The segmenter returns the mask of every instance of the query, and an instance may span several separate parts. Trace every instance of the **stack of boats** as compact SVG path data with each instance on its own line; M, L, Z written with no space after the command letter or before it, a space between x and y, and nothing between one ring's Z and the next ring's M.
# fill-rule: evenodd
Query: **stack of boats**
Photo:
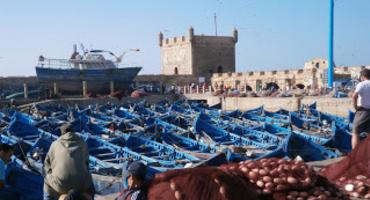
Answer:
M335 158L351 151L351 120L317 111L315 104L304 106L300 110L293 112L281 109L275 112L267 111L262 107L244 112L238 110L232 111L221 111L201 103L193 103L184 100L172 103L164 101L156 104L149 104L144 101L139 103L118 105L109 103L102 105L92 105L85 107L78 106L70 107L52 104L36 105L26 113L15 111L5 111L0 114L0 142L15 145L15 154L14 169L20 173L28 173L27 177L39 185L39 189L22 188L34 192L25 199L36 199L42 190L43 161L52 142L58 139L60 132L59 127L64 123L68 122L72 124L75 130L86 142L89 148L90 158L90 168L93 173L116 176L120 176L123 168L130 162L139 160L147 164L151 175L160 172L177 169L207 165L219 165L227 162L274 157L299 158L305 161L315 161ZM23 175L18 177L22 179Z

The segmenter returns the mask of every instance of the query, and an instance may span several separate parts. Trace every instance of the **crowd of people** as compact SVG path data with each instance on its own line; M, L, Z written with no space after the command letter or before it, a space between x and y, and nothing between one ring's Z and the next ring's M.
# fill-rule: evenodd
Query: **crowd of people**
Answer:
M235 97L289 97L312 96L328 96L337 98L341 98L351 96L353 92L354 87L347 86L341 82L335 82L334 88L330 90L326 88L311 88L310 86L306 87L302 84L299 84L293 87L288 86L283 88L279 87L276 83L271 82L262 86L255 91L248 85L243 86L239 85L240 86L233 87L229 85L219 84L215 83L212 89L214 96Z

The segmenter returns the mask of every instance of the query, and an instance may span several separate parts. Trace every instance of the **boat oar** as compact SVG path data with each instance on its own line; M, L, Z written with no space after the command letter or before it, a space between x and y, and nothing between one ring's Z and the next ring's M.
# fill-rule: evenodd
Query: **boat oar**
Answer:
M202 131L201 132L201 138L205 140L205 143L210 144L217 143L212 139L213 138L206 133L207 132Z
M44 175L35 169L34 168L31 164L22 147L18 141L17 140L17 145L18 145L22 155L24 157L25 161L25 163L29 169L36 173L41 175L42 176Z

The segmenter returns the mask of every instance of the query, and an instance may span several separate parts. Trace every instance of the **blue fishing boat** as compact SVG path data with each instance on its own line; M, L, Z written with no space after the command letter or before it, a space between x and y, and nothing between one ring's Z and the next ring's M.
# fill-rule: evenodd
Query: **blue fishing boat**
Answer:
M96 50L84 51L81 55L77 50L76 46L74 46L74 51L70 59L51 59L40 56L36 67L35 67L38 80L43 86L52 89L56 82L59 92L75 94L81 94L84 80L87 84L87 88L89 92L96 93L109 93L110 83L112 80L116 90L128 90L130 85L141 69L141 67L134 67L120 68L119 64L122 60L122 56L115 56L112 52L101 50ZM106 59L104 55L105 53L116 57L115 61Z
M115 109L114 114L118 117L123 118L128 120L139 119L143 117L134 113L131 113L129 110L122 107L118 109Z
M262 115L264 111L264 106L261 106L254 109L251 109L244 112L244 113L258 115Z
M30 161L31 166L42 174L43 171L42 167L46 154L49 149L52 142L58 139L58 135L52 134L44 131L35 127L30 124L24 123L24 121L20 121L18 118L14 118L10 124L7 130L7 134L17 142L21 141L22 143L26 143L29 147L28 151L24 151L24 153ZM90 167L92 171L99 173L99 171L111 171L111 173L121 173L111 167L115 167L110 164L100 160L95 157L95 154L90 154Z
M289 133L293 132L297 135L299 135L307 140L307 141L311 141L317 144L319 144L321 145L325 143L330 139L328 138L320 137L312 134L312 133L308 131L296 130L291 127L292 128L287 128L279 126L272 124L264 124L264 125L258 128L257 129L257 130L266 131L272 134L279 135L286 137Z
M270 132L256 130L252 128L247 128L249 127L242 126L235 124L231 124L226 130L230 132L247 138L251 140L260 142L261 143L267 144L272 146L281 144L284 139L285 138L269 133Z
M195 156L199 158L206 159L207 159L215 155L216 153L221 151L220 149L215 146L211 145L207 145L197 141L190 138L168 132L165 132L161 133L161 139L163 143L170 145L181 151Z
M197 116L195 120L193 125L195 134L203 138L204 143L207 143L219 145L224 145L245 146L253 146L262 149L266 149L270 147L272 145L262 143L248 139L248 138L232 133L226 131L216 126L211 124L204 120L202 120L202 116Z
M264 123L271 123L276 124L280 126L286 126L290 123L288 119L278 117L278 118L270 116L266 116L264 113L263 107L261 108L260 108L244 112L242 116L243 118L254 121Z
M9 185L17 190L19 195L19 200L41 200L43 197L43 186L44 180L43 176L40 175L29 170L23 168L22 165L19 165L18 162L13 162L7 165L7 174L11 174L11 180L9 180Z
M344 129L340 126L339 126L334 122L333 121L332 130L333 134L334 134L327 142L323 144L324 146L329 147L334 149L338 149L339 151L344 153L348 153L352 151L352 147L351 140L352 136L351 132L345 129Z
M177 132L178 127L166 122L159 119L155 119L151 126L146 129L147 132L152 133L149 135L140 135L152 140L166 144L171 146L181 151L195 156L199 158L209 158L213 156L216 152L221 152L220 148L214 145L210 144L205 144L195 140L195 138L193 134L184 130L181 132ZM190 134L193 136L191 138Z
M23 158L25 157L18 151L19 149L16 141L0 133L0 143L3 143L15 146L15 156L17 157L7 164L5 176L10 178L7 179L7 185L11 187L19 196L19 200L38 200L42 199L43 195L43 186L44 178L38 173L33 171L28 168L26 163L25 163L24 159L18 159L18 157Z
M247 125L244 123L238 124L240 123L231 123L236 121L231 121L222 119L216 120L212 117L208 115L201 113L200 115L199 113L199 118L211 124L213 124L231 133L235 133L235 134L263 144L270 145L270 146L279 145L282 139L275 135L267 132L256 130L255 131L256 126L250 125L252 126Z
M21 142L2 133L0 133L0 143L12 145L15 148L14 153L15 158L11 162L7 164L7 166L5 174L7 178L7 185L11 187L19 196L19 200L38 200L42 199L43 193L43 183L44 177L36 170L34 170L28 161L25 154L29 150L31 146Z
M157 124L162 124L166 125L167 128L171 127L171 131L173 131L177 133L183 133L187 131L192 127L192 123L191 120L184 117L180 115L172 115L174 114L170 115L162 116L160 121L157 121Z
M294 159L298 156L307 162L312 161L317 161L331 159L339 157L338 152L332 151L322 146L305 139L305 138L300 135L291 132L288 137L284 144L274 151L270 153L263 155L259 159L263 158L278 157L282 158L286 157L289 158Z
M351 124L353 120L351 122L351 112L349 112L349 116L348 118L342 117L337 116L322 112L319 111L315 109L309 109L310 113L319 119L319 121L325 121L328 123L333 124L331 123L336 123L336 125L342 129L346 129L348 130L352 129Z
M143 128L129 122L123 120L119 121L121 119L117 119L117 121L113 121L111 122L84 115L82 115L77 119L72 122L72 124L76 131L84 133L86 133L99 136L103 138L108 139L106 138L118 137L124 134L133 134L139 132L143 130Z
M114 115L119 118L126 122L140 126L144 126L144 117L140 115L131 112L127 109L122 107L121 108L114 110Z
M144 117L151 117L160 116L161 114L162 113L158 113L150 109L149 109L142 105L138 104L136 104L132 109L132 111L136 114L138 114Z
M193 115L197 113L193 110L192 110L190 106L188 104L187 108L185 108L181 106L174 103L174 104L171 105L170 110L174 112L179 113L183 115L190 115L188 116Z
M149 157L155 160L165 166L167 165L172 166L176 166L179 164L183 166L188 163L196 163L200 161L200 159L196 157L186 153L177 150L171 146L159 143L145 138L127 135L122 136L111 140L109 142L118 146L125 147L136 153Z

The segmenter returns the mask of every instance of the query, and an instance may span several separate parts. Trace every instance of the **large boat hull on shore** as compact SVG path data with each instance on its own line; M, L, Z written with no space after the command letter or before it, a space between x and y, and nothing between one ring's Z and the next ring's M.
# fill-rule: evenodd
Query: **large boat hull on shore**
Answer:
M109 93L110 89L110 82L113 81L114 83L114 91L122 90L124 91L128 89L133 80L137 75L142 67L115 68L105 69L76 69L72 68L68 69L56 68L36 67L36 72L39 83L44 87L52 89L55 82L59 93L78 94L82 94L83 84L84 80L87 84L87 92L90 93L101 94L105 94Z

